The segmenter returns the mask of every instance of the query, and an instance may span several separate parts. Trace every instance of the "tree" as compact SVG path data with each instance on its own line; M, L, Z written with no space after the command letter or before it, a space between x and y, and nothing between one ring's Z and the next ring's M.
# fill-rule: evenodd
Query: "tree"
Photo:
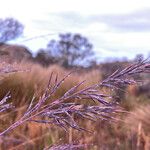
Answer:
M144 60L144 55L142 54L137 54L134 59L135 62L140 62Z
M84 37L79 34L75 34L68 33L64 34L60 34L59 37L61 39L57 40L52 40L48 43L47 48L48 53L53 57L55 57L58 61L59 63L65 67L73 66L75 65L79 65L83 63L87 63L87 60L89 63L88 57L90 60L90 57L94 54L92 50L92 46L93 47L91 43L89 43L88 39Z
M45 67L49 66L51 64L57 63L56 62L55 58L54 58L47 54L47 53L44 49L40 49L37 54L34 60L34 61L39 63Z
M13 18L8 18L4 19L0 19L0 43L4 43L10 40L12 40L16 38L22 34L23 32L24 27L20 22Z

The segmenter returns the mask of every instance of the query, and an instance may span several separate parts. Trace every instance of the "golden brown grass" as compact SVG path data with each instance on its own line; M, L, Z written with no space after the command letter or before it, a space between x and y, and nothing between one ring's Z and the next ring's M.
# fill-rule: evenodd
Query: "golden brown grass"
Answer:
M135 134L136 134L137 138L136 145L137 149L142 149L149 150L150 148L150 104L148 105L142 106L138 106L138 108L137 108L129 114L127 118L126 117L127 126L131 131L132 132Z
M135 111L136 115L131 115L127 118L129 124L130 122L136 131L131 130L129 125L127 128L125 125L126 115L122 114L123 115L119 118L123 120L116 123L100 121L94 123L90 121L85 121L79 118L79 123L84 127L93 133L84 132L84 131L81 132L70 129L67 134L63 129L50 125L42 125L34 123L26 123L10 133L8 135L9 138L1 139L0 144L0 149L3 150L7 149L22 150L42 150L43 148L53 144L70 143L86 144L90 146L86 149L93 150L106 150L112 149L121 150L132 149L134 150L140 141L144 139L146 144L147 142L147 137L149 137L150 129L150 125L149 118L150 114L149 111L150 107L143 107ZM1 92L0 93L0 99L10 90L12 96L11 100L14 104L16 108L15 111L8 112L0 116L0 121L2 122L0 127L0 131L9 126L13 122L19 119L35 93L37 97L40 97L47 85L51 72L57 73L59 78L61 78L70 71L64 69L60 67L55 65L48 68L44 68L36 64L20 64L21 69L28 69L31 71L16 73L8 76L0 81ZM98 70L94 70L89 72L79 73L80 72L75 73L64 82L59 90L56 92L55 97L59 97L63 94L74 85L84 80L88 81L86 82L85 86L101 81L101 75ZM143 150L147 148L146 146L144 147L140 146ZM141 136L143 133L146 139L143 138L143 135ZM134 147L135 142L137 145ZM132 106L134 103L132 100ZM138 103L135 104L138 106Z

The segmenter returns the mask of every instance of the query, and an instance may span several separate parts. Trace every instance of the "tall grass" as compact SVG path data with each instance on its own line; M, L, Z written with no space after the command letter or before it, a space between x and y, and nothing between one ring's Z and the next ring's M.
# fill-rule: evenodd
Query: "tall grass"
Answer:
M26 72L16 73L1 80L1 86L2 92L0 93L2 98L8 91L11 91L11 102L15 105L15 109L0 116L2 121L1 128L0 127L2 137L1 138L1 149L41 149L53 144L66 143L76 143L81 145L84 144L90 145L87 149L109 149L113 147L117 149L130 148L132 147L132 139L129 133L125 132L124 122L113 123L116 119L116 112L120 111L115 98L110 94L113 93L113 89L118 89L121 84L126 85L134 84L137 83L133 79L133 75L146 72L149 72L149 65L145 62L140 62L140 63L132 65L122 70L117 71L101 82L101 74L97 69L87 74L87 72L83 73L75 73L70 75L70 71L65 70L57 66L53 66L49 68L43 68L37 65L22 65L22 70L31 70ZM120 115L118 119L123 120L125 116ZM88 130L93 132L83 132L84 129ZM52 124L62 127L63 129L58 128ZM72 130L71 127L81 131ZM125 143L121 143L126 139L128 139ZM86 80L86 83L81 81ZM64 128L67 132L65 134ZM34 101L31 100L35 97ZM98 121L94 123L93 121ZM82 119L84 118L89 120Z

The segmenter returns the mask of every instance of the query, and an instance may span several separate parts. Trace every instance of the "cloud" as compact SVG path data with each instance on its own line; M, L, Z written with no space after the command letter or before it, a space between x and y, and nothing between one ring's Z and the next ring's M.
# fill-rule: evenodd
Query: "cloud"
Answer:
M58 17L58 16L64 20L64 22L67 22L72 25L78 25L79 27L83 27L87 26L91 24L104 24L110 28L110 29L121 32L143 32L150 31L150 7L149 9L145 9L141 10L126 14L113 14L101 15L102 14L96 15L83 15L79 13L75 12L68 12L58 13L54 14Z
M43 13L39 18L38 14L32 21L32 27L27 27L27 31L26 36L30 37L35 36L42 35L50 33L55 34L45 38L37 39L33 40L29 42L26 42L35 52L38 48L46 46L49 40L58 38L57 34L67 32L80 33L84 36L86 36L93 45L97 55L100 59L104 57L122 57L126 56L130 58L134 58L136 54L141 53L147 55L150 50L150 41L149 43L150 35L150 9L141 10L132 12L124 14L96 14L83 14L78 11L59 12L55 12Z
M150 9L145 9L147 10L142 10L127 14L115 15L94 15L89 17L89 22L102 22L106 24L111 28L116 30L116 31L137 32L141 32L150 31Z

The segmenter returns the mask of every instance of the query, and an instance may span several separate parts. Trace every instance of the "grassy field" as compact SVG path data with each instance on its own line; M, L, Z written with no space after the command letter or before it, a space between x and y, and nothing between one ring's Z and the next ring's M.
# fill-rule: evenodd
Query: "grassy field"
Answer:
M119 101L119 105L127 112L123 112L116 116L117 121L110 120L106 121L98 119L96 122L91 121L80 118L76 118L80 126L92 132L80 131L76 130L69 127L67 132L63 129L55 125L43 124L32 122L26 122L20 126L9 132L0 138L0 150L41 150L45 148L53 145L68 144L73 144L84 145L84 148L79 148L77 149L98 150L149 150L150 148L150 99L146 96L139 94L137 97L136 90L137 86L128 86L125 93L124 97ZM66 70L60 67L55 65L48 68L44 68L36 64L19 64L21 65L16 65L21 71L14 73L7 74L1 75L0 86L0 96L1 100L10 90L11 96L10 100L15 107L14 109L1 113L0 118L0 132L4 131L8 127L14 122L16 122L20 118L27 108L31 101L33 96L36 96L35 101L42 96L44 91L47 86L49 79L51 73L58 74L58 80L62 78L72 70ZM72 87L76 85L84 80L87 81L78 90L102 81L102 75L100 70L92 69L88 71L82 71L81 74L79 70L75 72L69 77L65 81L59 88L51 98L51 101L60 97L68 90ZM90 104L91 103L87 101L82 103ZM108 93L109 91L104 89L104 92Z

